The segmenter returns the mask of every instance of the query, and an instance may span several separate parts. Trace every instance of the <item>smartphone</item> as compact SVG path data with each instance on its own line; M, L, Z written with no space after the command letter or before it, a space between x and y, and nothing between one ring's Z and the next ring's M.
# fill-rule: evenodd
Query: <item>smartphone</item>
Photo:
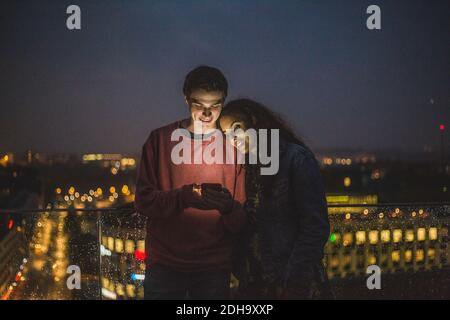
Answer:
M205 190L207 189L216 191L221 192L222 190L222 185L217 183L205 183L201 184L201 190Z

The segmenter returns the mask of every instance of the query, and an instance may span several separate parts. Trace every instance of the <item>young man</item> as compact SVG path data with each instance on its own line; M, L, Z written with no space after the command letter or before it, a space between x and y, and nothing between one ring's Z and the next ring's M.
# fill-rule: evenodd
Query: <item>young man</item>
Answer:
M136 189L136 208L139 213L148 216L146 245L147 259L147 268L145 284L145 299L182 299L188 297L194 299L228 299L233 246L236 235L245 222L245 213L241 205L245 200L245 174L239 165L194 161L188 163L173 161L173 149L180 141L172 141L172 133L176 130L184 132L183 140L188 147L182 152L190 152L190 155L183 154L183 159L187 156L193 159L204 152L211 143L221 135L216 125L226 97L228 88L226 79L218 69L206 66L202 66L193 70L186 76L183 91L185 99L190 111L190 118L176 122L153 131L143 147ZM204 183L216 184L215 188L200 187ZM222 185L222 189L217 189L217 184Z

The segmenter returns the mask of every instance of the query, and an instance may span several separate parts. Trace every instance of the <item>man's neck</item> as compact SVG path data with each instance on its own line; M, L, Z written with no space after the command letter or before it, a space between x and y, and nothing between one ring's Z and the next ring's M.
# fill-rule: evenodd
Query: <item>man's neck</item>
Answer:
M214 128L209 128L203 129L201 126L199 129L194 126L194 121L191 119L187 119L181 122L182 127L186 129L192 133L197 134L207 134L211 133L217 129L217 125L215 123Z

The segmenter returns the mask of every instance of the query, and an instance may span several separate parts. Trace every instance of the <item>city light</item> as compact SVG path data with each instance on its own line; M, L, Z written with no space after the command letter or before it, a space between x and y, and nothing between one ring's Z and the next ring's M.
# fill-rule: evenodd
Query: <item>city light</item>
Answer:
M144 251L137 249L136 251L135 249L134 255L135 259L139 261L145 261L146 257L146 255L145 251Z
M344 186L346 187L350 187L351 183L351 178L349 177L345 177L344 180Z
M9 157L10 156L6 155L0 158L0 165L6 167L8 165Z
M337 238L335 233L332 233L330 236L329 241L332 242L336 242L336 238Z
M131 279L135 281L137 280L141 280L141 281L145 280L145 275L143 274L138 274L133 273L132 272Z

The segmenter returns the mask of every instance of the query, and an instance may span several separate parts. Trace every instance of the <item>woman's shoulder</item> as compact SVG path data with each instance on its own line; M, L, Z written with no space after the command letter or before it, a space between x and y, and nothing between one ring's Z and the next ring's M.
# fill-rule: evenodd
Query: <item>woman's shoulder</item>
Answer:
M292 159L302 160L308 158L306 159L316 160L314 153L307 146L289 142L284 144L284 146L286 154Z

